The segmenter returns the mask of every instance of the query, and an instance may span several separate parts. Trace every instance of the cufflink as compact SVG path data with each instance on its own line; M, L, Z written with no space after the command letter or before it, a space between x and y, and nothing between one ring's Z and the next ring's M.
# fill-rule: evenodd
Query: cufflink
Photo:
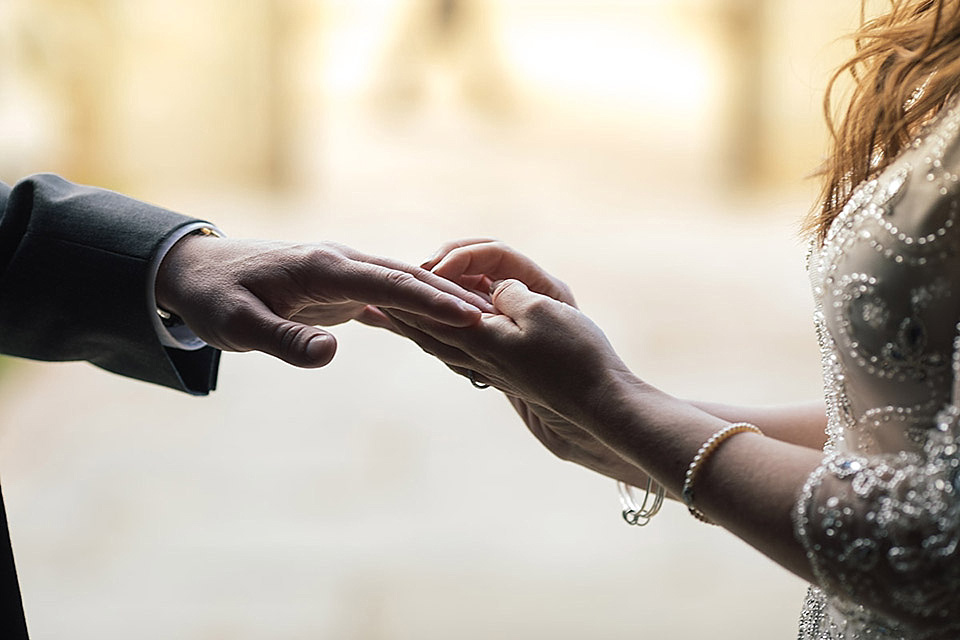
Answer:
M157 306L156 311L161 323L164 327L169 329L175 327L185 324L179 316Z
M210 227L205 226L194 230L186 235L196 235L211 236L219 238L223 237L218 231Z

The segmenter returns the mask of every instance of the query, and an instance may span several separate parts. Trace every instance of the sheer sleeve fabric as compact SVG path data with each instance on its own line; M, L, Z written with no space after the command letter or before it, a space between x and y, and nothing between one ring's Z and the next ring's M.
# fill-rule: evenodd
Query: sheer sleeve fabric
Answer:
M956 555L960 536L960 508L955 418L952 414L941 426L947 430L932 439L924 454L907 453L867 456L832 451L805 485L798 506L797 531L805 546L820 587L847 602L850 608L860 605L887 619L887 627L909 632L908 637L956 637L960 607L960 558Z
M960 150L957 135L959 115L950 108L932 128L878 178L859 187L830 230L818 256L821 266L819 316L830 427L825 459L804 485L795 510L796 534L804 546L818 584L839 607L858 608L877 620L895 638L957 638L960 625L960 432L956 405L958 333L960 314L960 197L958 193Z

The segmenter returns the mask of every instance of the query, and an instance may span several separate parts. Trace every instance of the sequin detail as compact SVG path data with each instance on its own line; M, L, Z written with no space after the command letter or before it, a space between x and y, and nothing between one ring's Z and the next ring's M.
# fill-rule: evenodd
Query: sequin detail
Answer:
M960 413L958 396L960 296L960 112L952 103L921 136L877 178L859 185L829 229L823 245L808 252L808 266L816 304L814 318L821 353L828 423L824 460L803 487L794 512L795 529L811 563L817 582L809 591L800 619L799 640L937 640L960 637Z

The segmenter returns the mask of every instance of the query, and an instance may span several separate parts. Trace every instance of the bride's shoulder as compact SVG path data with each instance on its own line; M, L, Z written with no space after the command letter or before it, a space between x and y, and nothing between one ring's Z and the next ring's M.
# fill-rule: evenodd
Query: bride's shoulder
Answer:
M908 247L912 245L920 249L952 240L956 241L960 224L957 219L960 215L960 100L951 99L938 116L925 126L922 132L878 178L878 192L888 194L883 206L884 225L896 240Z

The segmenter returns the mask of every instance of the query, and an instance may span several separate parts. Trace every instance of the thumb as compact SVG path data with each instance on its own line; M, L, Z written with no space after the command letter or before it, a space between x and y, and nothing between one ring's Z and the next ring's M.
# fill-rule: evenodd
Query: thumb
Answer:
M261 315L257 322L251 323L250 330L241 338L243 343L250 348L278 358L292 365L303 368L319 368L329 363L336 353L337 343L333 335L320 328L284 319L269 313Z
M492 302L497 311L512 318L516 318L522 315L532 301L545 297L530 290L523 282L513 279L506 279L494 284L492 290Z

